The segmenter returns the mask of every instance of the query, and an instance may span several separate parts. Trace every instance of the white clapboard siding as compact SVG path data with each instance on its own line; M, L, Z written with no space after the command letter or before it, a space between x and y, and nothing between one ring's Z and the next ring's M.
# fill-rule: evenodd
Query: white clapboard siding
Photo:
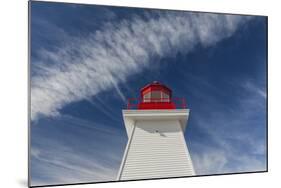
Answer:
M134 122L134 127L130 136L127 147L127 151L125 153L119 176L119 180L139 179L162 178L184 176L190 176L194 175L192 163L183 134L183 131L179 120L138 120Z

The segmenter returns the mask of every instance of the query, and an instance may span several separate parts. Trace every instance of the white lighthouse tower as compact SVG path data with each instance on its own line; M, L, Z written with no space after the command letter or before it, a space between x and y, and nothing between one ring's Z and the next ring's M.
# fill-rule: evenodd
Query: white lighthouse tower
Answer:
M186 128L189 114L189 109L186 108L185 100L178 98L172 98L172 91L164 85L158 82L154 82L141 89L141 99L129 99L128 104L128 109L122 111L125 125L128 137L128 141L118 175L117 180L163 178L185 176L191 176L195 175L192 162L184 136L184 132ZM134 101L138 101L137 104L132 102Z

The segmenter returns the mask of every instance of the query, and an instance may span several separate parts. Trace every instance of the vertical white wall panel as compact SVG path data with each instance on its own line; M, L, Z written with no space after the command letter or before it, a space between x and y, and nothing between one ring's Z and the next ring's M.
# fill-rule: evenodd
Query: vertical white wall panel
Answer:
M192 163L184 137L182 127L179 121L175 119L173 120L138 120L133 123L135 127L130 135L128 143L120 170L119 175L119 179L123 180L136 179L163 178L167 177L188 176L194 175Z

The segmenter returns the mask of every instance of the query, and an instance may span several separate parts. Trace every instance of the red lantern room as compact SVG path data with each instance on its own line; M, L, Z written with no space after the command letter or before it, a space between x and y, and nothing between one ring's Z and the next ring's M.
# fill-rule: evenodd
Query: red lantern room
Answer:
M155 109L176 109L177 107L186 108L185 100L182 98L172 98L172 90L166 86L156 81L152 83L147 85L140 90L140 99L130 99L128 101L128 109L129 109L135 106L138 109L144 110ZM137 100L139 104L135 104L131 101L136 101ZM176 105L175 101L176 102L178 103ZM178 101L179 102L181 103L179 105Z

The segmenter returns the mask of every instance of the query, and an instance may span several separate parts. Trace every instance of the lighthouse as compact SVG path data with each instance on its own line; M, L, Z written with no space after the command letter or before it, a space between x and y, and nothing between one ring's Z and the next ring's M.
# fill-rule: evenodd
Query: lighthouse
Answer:
M147 85L140 90L140 98L134 98L128 99L127 109L122 110L123 118L126 130L128 136L128 140L121 164L117 178L117 180L149 179L154 178L164 178L186 176L191 176L195 175L192 162L184 136L184 133L186 128L189 115L189 110L186 105L185 99L172 97L172 90L166 86L156 81Z

